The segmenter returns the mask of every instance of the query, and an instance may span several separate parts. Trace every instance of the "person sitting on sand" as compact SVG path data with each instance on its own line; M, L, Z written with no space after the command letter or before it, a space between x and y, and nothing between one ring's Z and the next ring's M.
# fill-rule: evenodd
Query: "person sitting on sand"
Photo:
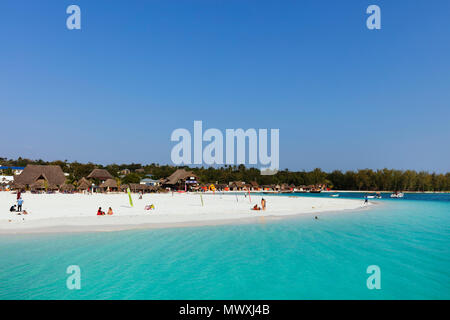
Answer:
M98 216L103 215L105 215L105 212L102 211L100 206L97 213Z
M152 203L151 205L147 205L145 206L145 210L154 210L155 208L155 207Z
M109 215L113 215L113 211L111 207L109 207L107 214Z
M25 215L27 215L29 213L25 210L24 209L22 213Z
M255 206L250 210L261 210L261 208L257 206L257 204L255 204Z
M16 205L14 205L10 207L10 212L16 212Z

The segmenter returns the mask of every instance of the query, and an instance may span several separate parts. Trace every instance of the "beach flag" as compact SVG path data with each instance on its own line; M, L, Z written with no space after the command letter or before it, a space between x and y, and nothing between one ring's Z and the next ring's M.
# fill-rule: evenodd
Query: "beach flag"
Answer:
M133 207L133 202L132 200L130 188L128 186L127 191L129 198L130 206Z

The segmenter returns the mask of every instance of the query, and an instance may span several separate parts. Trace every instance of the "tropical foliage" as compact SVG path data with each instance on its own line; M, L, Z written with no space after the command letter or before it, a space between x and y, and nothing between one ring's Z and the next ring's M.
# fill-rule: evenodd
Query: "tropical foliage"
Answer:
M262 176L257 168L247 168L243 165L235 166L225 166L217 168L209 167L196 167L192 168L153 164L143 165L134 163L130 164L112 164L104 166L99 164L62 161L47 162L42 160L34 160L19 158L15 160L0 158L0 164L4 166L25 166L29 164L60 165L64 172L69 173L69 181L73 182L85 177L95 168L103 168L107 170L122 183L138 183L141 178L148 177L155 179L166 178L178 168L185 168L193 171L203 183L228 183L232 181L243 181L247 182L254 181L261 185L279 184L284 183L297 186L305 185L326 184L332 189L341 190L366 190L379 191L383 190L390 191L400 190L405 191L450 191L450 173L440 174L421 171L384 169L378 170L365 169L343 172L338 170L327 173L318 168L308 172L283 170L272 176ZM132 172L125 176L120 174L123 169L128 169Z

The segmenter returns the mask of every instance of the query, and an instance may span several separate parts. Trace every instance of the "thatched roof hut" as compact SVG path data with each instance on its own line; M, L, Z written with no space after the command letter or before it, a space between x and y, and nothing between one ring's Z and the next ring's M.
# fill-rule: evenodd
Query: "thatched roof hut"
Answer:
M75 189L74 185L70 184L64 184L60 186L60 191L65 192L73 192Z
M15 181L10 184L11 189L17 190L21 190L26 188L26 185Z
M140 191L144 191L146 187L146 185L136 184L138 183L130 183L130 185L129 186L131 191L134 192Z
M100 188L105 188L116 189L118 188L117 181L114 179L109 179L107 180L100 185Z
M109 179L113 179L113 177L107 170L103 169L95 169L86 177L89 179L97 179L103 181L105 181Z
M245 182L241 181L232 181L234 182L230 182L229 185L230 189L234 191L239 191L245 188L246 186Z
M79 180L77 186L77 190L86 190L90 188L91 187L91 183L85 178L83 176L83 178Z
M17 176L15 176L14 181L17 185L21 185L30 186L39 181L46 181L48 186L56 186L56 188L64 184L66 179L66 178L60 166L54 165L27 165L21 174Z
M125 191L129 188L129 185L127 184L122 184L119 188L120 190Z
M164 184L169 185L174 185L178 183L184 182L190 178L195 178L190 180L198 180L198 177L191 171L187 171L183 169L178 169L164 181Z
M58 186L54 184L49 183L45 180L37 180L37 181L30 185L30 189L35 190L57 190L58 188Z

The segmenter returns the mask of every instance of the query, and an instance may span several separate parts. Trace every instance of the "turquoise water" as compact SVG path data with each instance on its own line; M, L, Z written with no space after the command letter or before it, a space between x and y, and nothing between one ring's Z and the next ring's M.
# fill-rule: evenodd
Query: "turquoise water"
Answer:
M380 200L374 209L353 212L321 214L318 221L310 215L273 222L261 221L256 224L171 229L141 230L104 233L29 235L0 235L0 299L450 299L450 194L431 199L411 200ZM68 290L66 286L66 267L77 264L81 269L81 290ZM366 285L368 265L379 265L381 272L381 290L369 290ZM361 194L353 194L357 199Z

